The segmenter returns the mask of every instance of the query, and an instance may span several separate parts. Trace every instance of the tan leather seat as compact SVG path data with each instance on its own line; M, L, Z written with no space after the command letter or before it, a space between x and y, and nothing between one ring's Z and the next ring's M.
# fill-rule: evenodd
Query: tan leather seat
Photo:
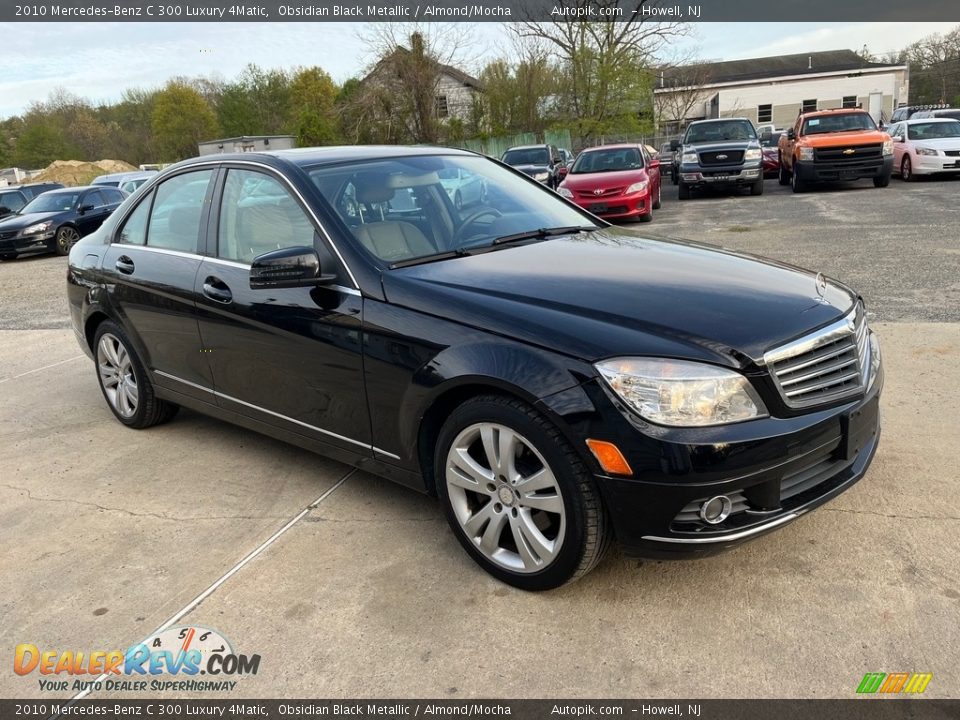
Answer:
M256 256L269 251L298 244L309 245L312 238L301 239L294 237L294 230L288 212L284 209L272 204L262 204L239 208L237 224L237 247L239 258L242 262L251 262Z
M381 221L357 226L353 231L358 240L370 251L383 260L392 261L402 260L434 253L436 249L419 229L413 224L400 221Z

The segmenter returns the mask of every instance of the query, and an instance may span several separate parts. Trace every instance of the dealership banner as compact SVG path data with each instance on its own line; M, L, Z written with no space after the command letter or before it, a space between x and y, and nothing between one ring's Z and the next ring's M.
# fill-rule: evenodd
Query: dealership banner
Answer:
M0 718L100 718L107 720L118 718L274 718L289 717L304 720L333 717L362 719L457 718L467 717L564 718L604 717L647 718L653 717L684 718L691 720L888 720L937 720L960 717L960 700L904 700L891 697L883 699L825 700L540 700L439 699L428 700L316 699L276 700L239 699L235 700L87 699L79 701L41 699L35 700L0 700Z
M640 21L689 22L755 21L815 22L824 21L894 22L899 21L960 21L960 4L940 0L842 0L804 0L801 4L766 0L700 0L696 2L676 2L672 0L360 0L355 2L322 0L252 0L245 2L154 0L70 0L26 2L0 0L0 20L7 22L356 22L372 21L383 22L484 22L563 21L569 20L635 22Z

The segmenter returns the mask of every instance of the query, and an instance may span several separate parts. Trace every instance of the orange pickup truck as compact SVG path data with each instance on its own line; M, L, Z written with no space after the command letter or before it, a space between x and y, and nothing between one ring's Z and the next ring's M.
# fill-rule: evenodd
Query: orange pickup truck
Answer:
M878 128L871 116L864 110L851 108L800 113L794 127L781 136L779 143L779 184L791 185L793 192L802 192L812 183L872 178L876 187L885 187L889 184L893 163L893 142L889 135Z

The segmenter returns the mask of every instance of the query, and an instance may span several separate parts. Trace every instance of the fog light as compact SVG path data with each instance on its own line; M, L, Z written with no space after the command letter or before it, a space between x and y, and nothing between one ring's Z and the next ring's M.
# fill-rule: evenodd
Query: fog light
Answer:
M732 502L728 496L716 496L709 499L702 504L699 513L702 520L707 523L713 525L721 523L729 516L732 508Z

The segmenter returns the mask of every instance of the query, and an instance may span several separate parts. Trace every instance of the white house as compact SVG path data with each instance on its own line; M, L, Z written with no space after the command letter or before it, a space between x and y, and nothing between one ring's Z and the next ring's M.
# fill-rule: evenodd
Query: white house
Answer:
M661 133L669 135L678 132L692 120L720 117L746 117L758 125L772 125L778 128L792 125L800 111L846 107L864 107L877 120L887 121L895 108L907 102L909 90L909 68L905 65L869 62L851 50L836 50L702 64L659 71L654 84L654 101Z

